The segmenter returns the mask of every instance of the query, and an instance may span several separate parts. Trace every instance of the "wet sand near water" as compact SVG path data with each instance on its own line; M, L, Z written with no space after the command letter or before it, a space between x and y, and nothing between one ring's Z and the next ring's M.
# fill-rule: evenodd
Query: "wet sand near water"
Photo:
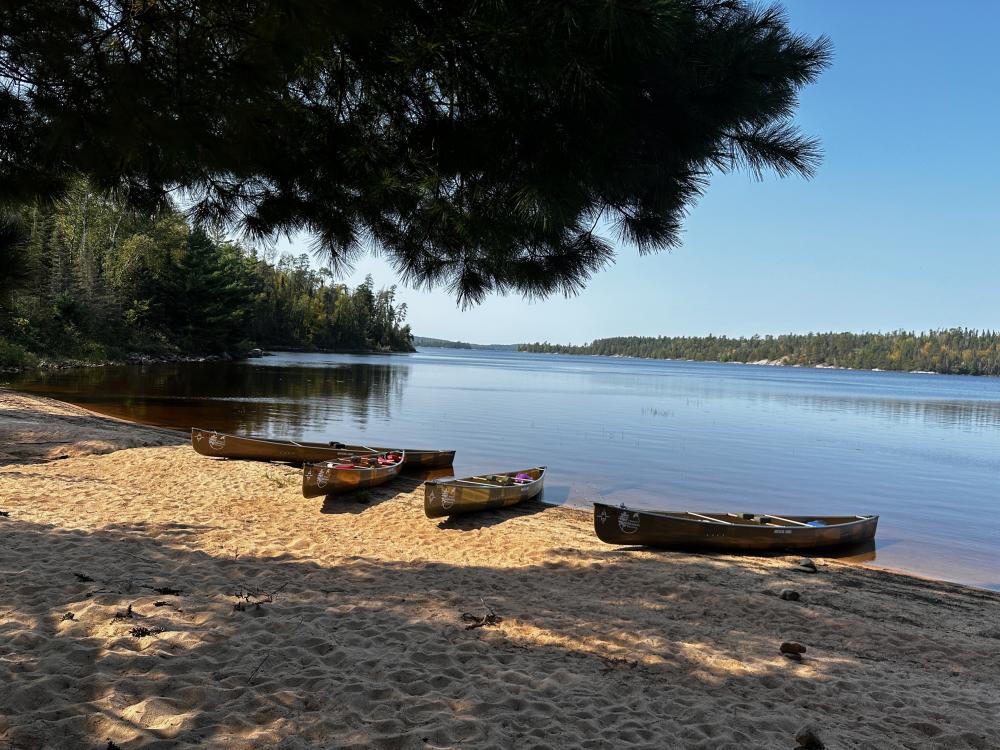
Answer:
M351 498L304 500L295 467L202 458L172 435L97 416L47 400L0 391L0 556L0 748L159 748L619 748L623 747L794 748L796 730L810 723L829 748L996 748L1000 742L1000 594L823 560L816 575L793 571L797 557L745 558L612 548L595 538L590 514L536 503L440 523L423 517L420 481L408 477L372 491L366 504ZM801 662L782 657L778 646L790 640L807 647ZM787 587L800 592L800 601L785 601L776 594ZM55 461L46 440L60 441Z

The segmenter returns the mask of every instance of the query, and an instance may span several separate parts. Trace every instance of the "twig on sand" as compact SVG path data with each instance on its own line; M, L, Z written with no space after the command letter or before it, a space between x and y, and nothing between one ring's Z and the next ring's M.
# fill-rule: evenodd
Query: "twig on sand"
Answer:
M81 573L77 572L73 573L79 582L93 582L96 580L88 575Z
M134 616L131 603L129 603L126 610L117 612L113 617L112 622L117 622L124 619L134 619Z
M153 587L149 586L144 588L149 588L156 593L163 595L168 595L177 596L182 594L182 590L178 589L174 589L169 587Z
M241 584L235 595L237 600L233 608L237 611L245 611L247 607L253 606L260 610L264 604L273 602L276 595L282 591L288 584L287 582L271 592L265 591L257 587L251 587Z
M602 657L605 662L605 665L601 671L608 672L612 671L618 667L623 667L629 669L635 669L638 665L638 660L630 660L624 657Z
M252 680L263 666L270 656L271 651L268 651L264 657L254 670L251 673L248 678L248 684L252 684Z
M492 608L485 601L481 596L480 599L487 613L482 618L471 613L463 613L460 619L471 624L466 626L465 630L471 630L476 628L499 625L502 621L502 617L498 616Z

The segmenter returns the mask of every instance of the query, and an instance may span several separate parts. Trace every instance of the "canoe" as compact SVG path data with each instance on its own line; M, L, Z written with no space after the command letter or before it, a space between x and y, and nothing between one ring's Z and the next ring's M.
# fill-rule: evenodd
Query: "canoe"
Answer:
M359 490L380 485L399 475L405 463L405 454L401 452L391 452L357 455L345 450L342 457L338 460L319 463L306 463L303 467L302 494L308 498Z
M376 453L399 449L372 446L348 445L339 442L321 443L252 438L212 431L192 428L192 446L200 455L248 460L279 461L301 464L313 462L336 461L347 451L355 453ZM405 468L438 468L452 466L455 451L416 449L405 449Z
M518 471L482 475L464 478L451 478L427 481L424 485L424 509L428 519L510 506L534 497L543 489L545 466Z
M639 510L594 503L594 524L597 535L602 541L612 544L642 545L680 549L697 549L742 552L765 552L831 548L870 542L875 536L878 516L780 516L745 513L698 513L683 511L657 511Z

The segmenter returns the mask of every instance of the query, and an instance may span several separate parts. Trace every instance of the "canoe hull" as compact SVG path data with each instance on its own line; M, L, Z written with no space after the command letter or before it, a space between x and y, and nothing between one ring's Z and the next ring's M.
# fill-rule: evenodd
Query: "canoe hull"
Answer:
M594 503L594 526L598 537L606 543L660 547L674 549L703 550L737 552L772 552L829 549L870 542L875 536L879 516L827 517L841 522L819 527L753 525L737 523L725 524L691 518L680 518L662 513L648 512ZM791 517L791 520L803 522L824 517L810 516Z
M522 471L534 477L534 481L524 484L499 487L482 487L463 485L464 480L460 479L429 481L424 484L424 505L425 513L428 518L438 518L512 506L537 496L543 489L545 466ZM508 472L499 474L501 476L513 476L520 472Z
M381 452L393 449L383 447L299 442L250 438L218 432L192 428L192 446L200 455L246 460L277 461L301 464L335 460L346 451L370 451ZM445 451L415 449L406 451L405 468L444 468L452 465L456 451Z
M399 475L405 463L405 459L393 465L371 468L340 469L324 464L306 463L303 468L302 494L307 498L339 494L370 488L386 483Z

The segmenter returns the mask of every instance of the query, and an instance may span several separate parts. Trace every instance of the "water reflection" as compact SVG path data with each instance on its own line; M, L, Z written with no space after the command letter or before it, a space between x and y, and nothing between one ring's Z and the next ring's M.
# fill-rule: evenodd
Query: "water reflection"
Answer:
M237 362L186 363L44 371L11 379L11 387L76 403L107 414L158 426L187 430L196 425L224 431L276 437L300 436L318 431L325 433L328 425L342 420L363 428L370 420L389 420L402 399L409 372L409 365L344 363L321 368L280 365L249 365Z
M957 428L969 431L1000 428L1000 401L965 401L900 399L861 397L849 397L815 394L808 395L796 394L759 393L746 394L750 400L766 404L779 404L786 407L806 409L821 414L850 414L864 417L871 416L894 423L910 422L918 420L935 426Z
M842 414L876 418L897 423L918 420L934 426L957 428L968 431L1000 428L1000 399L983 399L975 388L962 388L958 398L945 398L940 390L928 386L926 394L914 388L915 382L894 383L891 387L872 388L865 381L874 375L889 378L905 378L910 374L839 372L841 382L830 382L826 379L765 377L761 369L718 365L706 376L700 370L705 364L669 363L673 365L689 365L693 371L682 377L675 373L626 372L602 373L594 379L603 395L619 394L624 390L634 390L682 402L685 407L700 408L712 403L732 401L768 409L781 408L827 415ZM674 411L651 405L643 409L643 415L663 419L674 417ZM987 385L987 390L995 392L996 379L969 379ZM880 389L899 395L878 395ZM734 377L720 378L719 370Z
M837 559L843 562L861 563L874 561L877 556L877 549L875 540L848 547L839 548L833 551L829 551L824 554L818 556Z

